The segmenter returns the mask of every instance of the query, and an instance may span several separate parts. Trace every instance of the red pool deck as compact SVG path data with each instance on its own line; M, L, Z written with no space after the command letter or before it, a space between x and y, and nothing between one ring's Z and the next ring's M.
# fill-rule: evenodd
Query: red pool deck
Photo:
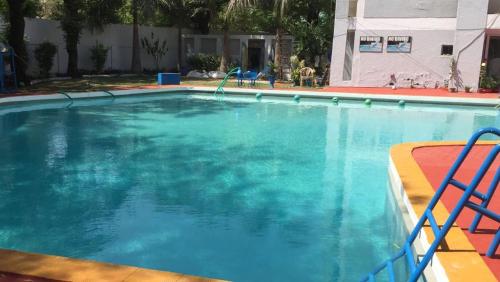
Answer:
M419 96L442 97L472 98L488 98L497 99L500 97L500 93L468 93L462 92L450 93L447 89L439 88L435 89L413 88L399 88L394 90L390 88L382 87L326 87L320 91L328 92L351 93L368 94L391 95L398 95Z
M435 89L411 88L399 88L394 90L386 87L335 87L313 88L308 88L304 87L298 88L283 87L278 84L277 87L270 90L277 90L299 92L309 91L323 93L337 93L358 95L369 94L387 96L400 96L431 97L454 98L469 98L492 99L500 99L500 93L469 93L461 92L451 93L446 89L441 88ZM116 90L151 89L168 89L180 87L203 87L203 85L192 85L183 83L180 85L169 85L159 86L155 84L139 86L128 86L126 85L114 87L106 89L111 91ZM0 96L1 97L26 96L31 95L39 95L54 94L53 92L42 91L27 93L23 92L4 94ZM226 87L227 90L234 89L244 89L255 90L256 88L243 86L245 87L235 88ZM67 89L66 92L71 92L71 89Z
M436 190L461 151L464 146L437 146L433 147L423 147L413 150L412 154L432 186ZM478 228L478 232L474 233L470 233L467 229L475 216L474 212L466 208L458 218L457 223L462 229L469 240L494 274L499 281L500 279L500 247L492 258L485 257L486 251L491 243L495 234L499 227L498 223L484 216ZM475 173L493 145L483 145L474 147L455 178L464 183L470 183ZM453 186L449 186L443 196L442 201L449 212L454 208L463 192ZM485 193L494 176L495 171L500 165L500 158L497 158L478 187L478 191ZM500 189L498 189L494 195L488 208L497 213L500 213Z

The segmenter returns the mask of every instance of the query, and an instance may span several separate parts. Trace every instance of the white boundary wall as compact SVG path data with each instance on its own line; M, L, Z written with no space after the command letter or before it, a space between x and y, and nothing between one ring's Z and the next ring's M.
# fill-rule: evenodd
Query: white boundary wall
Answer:
M78 48L79 56L78 65L80 69L89 70L93 69L90 57L90 48L95 45L97 41L110 48L105 66L105 70L115 70L126 71L130 70L131 65L132 43L132 25L112 24L106 26L102 32L96 31L92 33L88 29L84 29ZM67 63L68 57L65 45L64 37L58 21L38 19L26 18L25 36L28 43L27 47L30 59L28 71L31 74L38 74L37 62L34 58L34 51L39 44L45 41L49 41L57 46L58 51L54 59L54 64L51 73L65 73L67 69ZM177 64L177 28L139 26L139 38L149 37L152 31L161 40L167 40L168 51L161 61L161 67L167 69L175 68ZM145 50L141 50L141 56L143 68L148 69L154 69L155 65L154 60L147 54Z

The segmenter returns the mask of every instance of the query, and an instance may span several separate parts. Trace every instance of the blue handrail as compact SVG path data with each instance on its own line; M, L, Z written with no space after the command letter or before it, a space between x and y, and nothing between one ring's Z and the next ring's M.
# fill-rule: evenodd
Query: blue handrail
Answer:
M500 138L500 129L489 127L480 130L473 134L444 179L429 204L424 213L407 239L405 244L398 254L394 256L376 268L364 278L360 281L374 281L377 274L384 269L388 270L390 281L394 281L394 273L392 265L397 260L404 256L410 269L410 275L408 281L413 282L417 281L432 258L435 252L464 208L470 208L476 212L476 216L470 227L471 232L475 230L482 216L486 216L500 223L500 215L487 209L489 203L498 185L500 174L500 168L496 168L496 173L492 182L485 195L475 190L482 180L485 174L493 163L500 152L500 144L494 145L485 159L469 185L464 184L454 179L456 173L478 140L485 134L493 134ZM453 209L450 215L442 227L440 228L432 213L432 211L439 201L449 185L463 190L464 192L459 201ZM434 234L435 238L431 245L421 260L416 261L412 249L412 245L421 231L424 225L428 221ZM493 256L499 244L500 238L500 230L498 230L494 239L487 252L487 256ZM473 196L481 200L481 204L477 205L469 200Z
M9 47L5 52L0 51L0 92L4 92L15 91L17 90L17 78L15 58L17 56L12 48ZM6 71L6 58L9 62L10 69L8 73ZM9 78L11 81L11 87L8 87L7 82Z
M222 97L225 95L224 89L223 88L230 77L231 76L241 71L240 67L236 67L229 71L224 78L219 84L215 92L214 93L214 97L218 98L217 97L217 94L220 93Z

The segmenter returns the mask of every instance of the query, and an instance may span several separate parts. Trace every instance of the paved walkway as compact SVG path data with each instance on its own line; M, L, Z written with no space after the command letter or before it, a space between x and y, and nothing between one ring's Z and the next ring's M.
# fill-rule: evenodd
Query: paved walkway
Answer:
M434 147L424 147L418 148L413 151L413 156L421 168L434 189L438 188L448 171L464 146L436 146ZM495 234L499 227L499 224L492 220L484 217L479 226L477 233L470 233L467 229L475 216L474 212L466 208L459 217L457 222L464 232L469 240L500 282L500 247L492 258L485 257L486 250L491 243ZM467 184L471 181L475 173L492 146L481 145L474 148L469 156L465 161L462 168L458 172L456 179ZM461 190L450 186L443 195L442 201L447 209L450 213L455 206L459 198L462 194ZM500 165L500 159L498 157L485 176L482 182L478 187L478 191L485 193L494 175L495 171ZM500 190L497 190L492 199L489 208L495 212L500 214Z

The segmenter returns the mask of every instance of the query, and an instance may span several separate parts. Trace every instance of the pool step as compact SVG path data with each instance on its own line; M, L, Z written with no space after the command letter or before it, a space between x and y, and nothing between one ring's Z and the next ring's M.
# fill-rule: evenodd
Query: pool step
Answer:
M478 225L483 216L487 217L500 223L500 215L488 209L488 206L498 186L500 178L500 167L497 166L494 178L489 186L486 195L476 191L479 184L490 167L496 159L500 151L500 144L498 143L492 148L477 171L471 183L467 185L454 179L457 172L478 140L485 134L492 134L500 138L500 130L496 128L491 127L479 130L471 137L453 165L428 205L424 213L407 239L404 246L400 252L376 268L364 278L360 281L376 281L376 275L386 268L389 275L389 281L395 281L395 276L393 267L393 263L404 256L409 270L409 276L408 281L413 282L417 281L420 277L436 251L464 208L469 208L476 212L476 215L473 222L469 228L469 232L475 232ZM458 188L464 192L460 199L441 228L432 212L435 207L448 187L454 187ZM422 230L426 222L428 222L434 235L434 240L421 259L415 257L412 246ZM494 255L498 247L500 240L500 228L496 234L486 254L489 258ZM480 205L470 201L472 196L480 200Z

